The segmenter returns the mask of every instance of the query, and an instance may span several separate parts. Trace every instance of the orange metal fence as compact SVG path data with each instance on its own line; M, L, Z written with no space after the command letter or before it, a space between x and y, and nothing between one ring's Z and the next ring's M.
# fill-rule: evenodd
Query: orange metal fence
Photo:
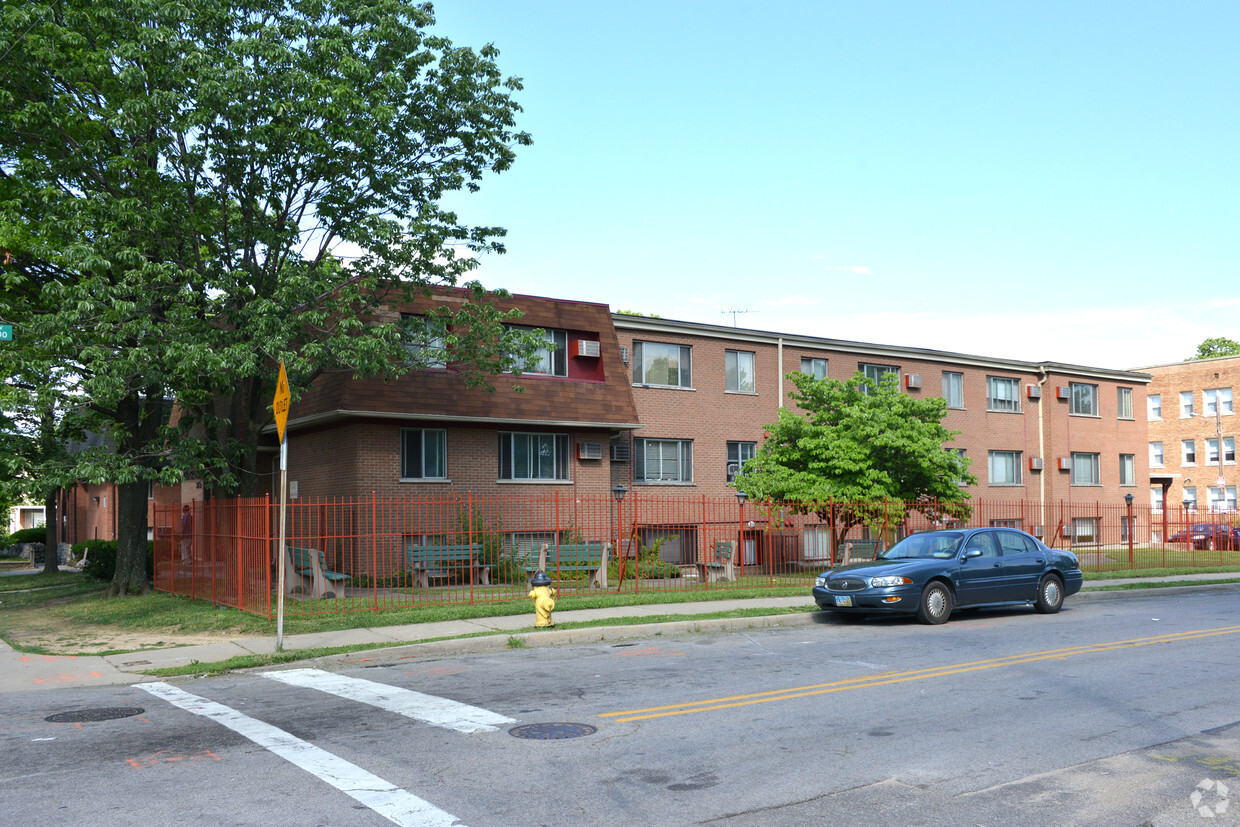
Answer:
M531 572L543 567L561 594L807 586L817 572L837 563L868 558L909 532L938 527L1012 526L1034 533L1050 546L1074 549L1086 570L1218 565L1240 561L1239 542L1193 540L1192 525L1232 522L1234 514L1205 515L1179 509L1162 512L1144 506L1102 503L971 501L965 511L926 505L916 511L898 503L825 503L808 511L791 505L635 491L623 498L556 493L522 498L455 496L295 500L286 507L287 615L386 609L433 604L489 602L525 598ZM277 550L278 506L266 499L198 501L187 511L155 509L156 588L271 617L279 571ZM864 523L844 528L850 514L864 513Z

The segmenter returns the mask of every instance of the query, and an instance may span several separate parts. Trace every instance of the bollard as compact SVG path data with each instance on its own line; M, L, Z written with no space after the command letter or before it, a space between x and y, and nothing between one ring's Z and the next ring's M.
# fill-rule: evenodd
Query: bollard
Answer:
M551 585L551 580L545 572L540 570L535 573L531 580L532 589L527 596L534 600L534 606L536 614L535 628L551 628L555 625L552 619L551 614L555 606L554 596L555 590Z

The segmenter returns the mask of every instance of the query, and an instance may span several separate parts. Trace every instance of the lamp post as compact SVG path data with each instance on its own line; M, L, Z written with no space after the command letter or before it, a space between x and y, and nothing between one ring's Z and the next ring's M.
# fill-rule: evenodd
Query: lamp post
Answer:
M1133 515L1132 506L1134 497L1132 493L1128 493L1124 496L1127 512L1127 525L1128 547L1130 570L1134 569L1133 538Z
M1189 509L1193 501L1186 498L1182 501L1183 511L1184 534L1186 546L1186 552L1192 549L1192 542L1191 533L1189 529L1188 517Z
M626 488L621 484L614 487L611 492L617 504L617 543L616 547L619 561L619 579L618 590L622 588L625 572L625 555L623 545L622 503L627 492Z
M738 504L738 553L740 568L740 577L743 582L745 559L743 507L748 494L738 488L735 493Z

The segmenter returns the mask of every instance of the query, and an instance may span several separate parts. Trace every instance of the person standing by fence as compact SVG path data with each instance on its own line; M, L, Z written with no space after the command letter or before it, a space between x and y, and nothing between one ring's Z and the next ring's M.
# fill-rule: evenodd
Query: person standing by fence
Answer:
M189 504L182 505L182 511L180 525L180 554L183 562L189 562L191 558L191 552L193 525L193 518Z

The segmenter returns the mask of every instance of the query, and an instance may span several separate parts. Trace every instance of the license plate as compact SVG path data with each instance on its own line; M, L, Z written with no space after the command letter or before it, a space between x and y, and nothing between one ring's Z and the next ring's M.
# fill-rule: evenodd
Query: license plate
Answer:
M852 596L835 596L834 598L836 607L849 607L853 606L853 600Z

